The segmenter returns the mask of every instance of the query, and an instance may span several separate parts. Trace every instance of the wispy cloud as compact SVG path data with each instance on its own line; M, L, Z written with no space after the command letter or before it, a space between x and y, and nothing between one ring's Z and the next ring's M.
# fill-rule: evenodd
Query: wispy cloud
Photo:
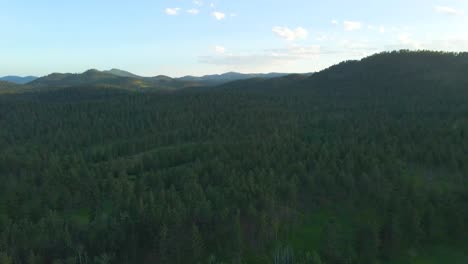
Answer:
M435 40L431 40L429 44L424 45L427 46L432 49L436 49L440 50L441 49L447 51L454 51L456 52L462 50L467 51L468 49L468 38L465 34L462 34L458 35L454 35L444 36L444 39Z
M357 21L344 21L343 24L344 29L347 31L353 31L358 30L362 28L362 23Z
M195 15L199 14L199 10L197 9L191 9L187 10L187 13L194 15Z
M409 47L415 49L421 49L423 45L418 41L414 39L413 38L411 34L407 33L403 33L398 36L399 43L407 47Z
M418 40L414 38L411 34L407 33L403 33L398 36L398 44L390 45L385 45L385 50L392 51L390 50L409 49L418 49L441 50L455 52L465 51L468 50L468 38L465 34L445 35L439 35L440 39L428 38L422 40Z
M296 29L291 29L287 27L283 27L277 26L272 29L273 32L278 36L286 40L291 41L297 40L300 39L304 39L308 37L308 31L305 29L301 27L297 27Z
M224 54L226 52L226 48L223 46L218 45L214 47L215 52L219 54Z
M379 28L379 32L382 33L382 34L386 32L386 28L384 26L380 26Z
M329 39L329 37L327 35L323 34L319 34L316 38L317 41L325 41Z
M339 41L336 47L336 50L329 50L329 54L345 54L351 58L358 58L367 56L374 53L379 52L379 48L375 44L370 41L366 40L359 40L353 39L354 40L344 39Z
M280 63L286 63L300 60L313 59L317 58L321 52L321 47L317 45L313 45L311 46L293 46L285 48L266 50L257 53L243 54L227 54L223 52L221 54L219 51L217 56L203 56L199 57L199 61L202 63L224 66L235 66L244 67L245 65L260 66L265 66Z
M226 18L226 14L218 11L216 11L211 14L218 20L222 20Z
M462 15L465 13L461 10L459 10L451 7L445 6L438 6L434 7L434 12L441 14L449 15L453 16Z
M405 44L409 44L411 41L411 35L407 33L403 33L398 36L398 38L400 42L400 43Z
M273 55L287 60L293 60L308 59L315 58L320 55L321 51L321 46L317 45L310 45L308 46L292 46L285 49L281 49L273 50L274 51Z
M166 14L169 15L177 15L179 13L180 9L181 8L166 8L165 11Z
M198 0L194 0L193 3L198 6L203 6L204 2L203 4L203 1Z

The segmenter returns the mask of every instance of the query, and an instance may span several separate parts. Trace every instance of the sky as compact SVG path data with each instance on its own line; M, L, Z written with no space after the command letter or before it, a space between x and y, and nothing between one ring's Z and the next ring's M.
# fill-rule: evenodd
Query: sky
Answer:
M0 75L32 75L41 76L56 72L80 73L88 69L107 70L113 68L123 69L144 76L166 75L176 77L187 75L202 75L234 71L248 73L283 72L288 73L301 73L318 71L344 60L359 59L378 52L403 49L419 50L468 51L468 0L396 0L388 1L366 0L196 0L61 0L0 0Z

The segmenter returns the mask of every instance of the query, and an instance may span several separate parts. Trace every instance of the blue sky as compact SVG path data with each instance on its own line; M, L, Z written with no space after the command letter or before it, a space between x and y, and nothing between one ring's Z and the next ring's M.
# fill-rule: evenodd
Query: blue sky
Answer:
M399 49L425 49L455 51L468 51L468 0L395 0L391 1L359 0L352 1L336 0L321 1L309 0L134 0L83 0L79 1L63 0L0 0L0 75L44 75L54 72L81 72L91 68L102 70L117 68L148 76L163 74L171 76L199 75L231 71L250 72L310 72L319 70L341 61L351 59L358 59L377 52Z

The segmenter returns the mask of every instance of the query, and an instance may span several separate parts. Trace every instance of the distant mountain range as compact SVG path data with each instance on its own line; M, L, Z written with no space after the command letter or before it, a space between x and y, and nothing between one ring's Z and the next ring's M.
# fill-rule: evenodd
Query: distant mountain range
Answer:
M38 91L68 87L109 88L139 91L170 91L192 87L202 87L208 89L245 89L271 93L273 91L289 92L294 90L296 92L338 94L342 96L371 95L378 93L390 93L396 91L400 94L411 96L422 94L431 89L435 89L433 93L468 88L468 79L465 75L468 71L468 53L450 53L423 51L419 52L405 51L396 51L376 54L357 61L346 61L330 67L322 71L312 74L287 74L281 73L259 74L244 74L232 72L218 75L208 75L200 77L189 76L174 78L162 75L153 77L142 77L126 71L115 69L107 71L89 70L81 74L55 73L36 79L24 85L16 84L10 82L0 81L0 93L19 91ZM404 100L404 98L395 98L395 100Z
M72 74L68 73L64 74L60 73L54 73L37 79L27 84L30 86L37 87L51 87L49 88L60 87L87 86L93 86L115 88L137 89L144 88L150 88L169 89L182 88L189 84L180 83L172 80L163 80L155 78L146 78L137 76L133 77L131 73L127 73L123 71L112 70L110 71L100 71L92 69L80 74Z
M254 78L262 78L267 79L281 77L285 76L290 74L282 73L278 73L256 74L245 74L234 72L227 72L229 73L210 75L206 75L201 77L189 76L185 76L177 79L184 81L191 81L207 83L213 85L217 85L233 81L249 79Z
M141 89L143 88L165 90L172 90L190 87L213 86L224 84L233 81L244 80L252 78L257 78L268 79L286 76L288 74L282 73L256 74L246 74L231 72L222 74L201 76L202 77L186 76L178 78L172 78L168 76L161 75L153 77L145 77L137 75L127 71L117 69L113 69L106 71L100 71L92 69L80 74L64 73L55 73L39 78L31 76L27 77L8 76L0 79L9 83L24 84L29 88L54 88L84 86L93 86L114 88L135 89ZM1 86L7 86L4 82Z
M3 77L0 77L0 81L3 81L18 84L25 84L30 82L38 78L39 77L31 76L22 77L18 76L7 76Z
M70 87L83 86L90 86L110 88L117 88L133 90L149 89L166 90L172 90L190 87L202 86L206 84L192 81L183 81L165 76L147 77L139 76L125 71L114 69L107 71L100 71L92 69L80 74L72 74L68 73L64 74L60 73L54 73L37 79L27 84L32 87L43 88Z

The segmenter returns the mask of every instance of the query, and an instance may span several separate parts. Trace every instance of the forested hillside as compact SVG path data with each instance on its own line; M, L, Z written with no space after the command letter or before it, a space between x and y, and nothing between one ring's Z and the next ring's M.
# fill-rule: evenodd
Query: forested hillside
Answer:
M433 263L467 263L468 211L468 62L466 54L403 51L375 55L358 62L346 62L310 76L294 75L269 80L257 79L237 82L209 89L188 89L170 93L138 93L119 90L76 87L45 92L7 95L0 96L0 263L164 263L216 263L333 264L414 263L415 259L426 257ZM434 248L441 248L443 262L437 262Z
M3 81L0 80L0 94L11 93L17 92L17 91L21 90L21 86L11 82Z
M67 88L79 86L85 86L99 88L105 88L120 89L136 91L143 91L150 90L154 91L171 90L195 86L201 85L193 82L179 81L166 76L148 77L142 77L134 75L130 73L114 69L110 71L100 71L92 69L80 74L72 74L68 73L64 74L60 73L55 73L39 78L27 84L29 86L35 89L33 90L40 91L61 88Z
M211 87L227 83L236 80L243 80L252 78L269 79L288 75L279 73L261 74L244 74L232 72L219 75L209 75L198 77L188 76L177 78L173 78L163 75L148 77L139 76L129 72L117 69L112 69L108 71L100 71L92 69L79 74L65 73L53 73L40 78L33 78L26 77L20 80L13 79L11 77L5 77L6 80L16 80L18 84L25 84L22 86L17 86L16 92L33 91L43 92L45 90L52 90L66 88L86 87L119 89L133 91L145 92L150 91L150 92L171 91L187 88L202 87ZM4 79L0 77L0 81ZM2 84L0 83L0 89Z

